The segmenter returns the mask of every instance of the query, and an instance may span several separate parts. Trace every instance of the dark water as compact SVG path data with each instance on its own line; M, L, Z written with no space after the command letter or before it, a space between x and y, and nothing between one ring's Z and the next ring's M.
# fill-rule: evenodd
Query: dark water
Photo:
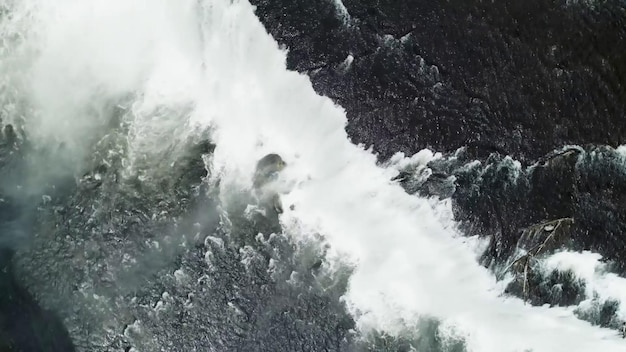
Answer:
M259 17L272 35L289 49L288 67L308 73L317 92L332 98L347 110L349 121L348 131L354 142L374 146L383 159L400 150L410 155L426 147L444 152L468 145L477 157L499 152L529 163L563 145L592 143L615 146L623 143L626 132L624 124L626 81L626 4L622 1L407 1L342 1L351 17L346 21L338 15L334 1L272 1L254 0ZM349 54L355 58L347 71L341 65Z
M621 154L612 149L625 142L626 52L626 3L618 1L438 1L344 1L349 17L340 16L333 1L254 1L258 16L275 39L289 48L288 67L309 74L315 89L345 107L349 120L347 130L354 142L374 146L382 162L398 150L409 154L428 147L448 154L430 165L434 175L422 182L408 169L401 182L407 192L452 198L455 215L467 235L480 234L494 237L483 262L495 270L509 259L525 228L546 220L573 218L575 222L561 246L602 253L619 273L626 271L626 198L626 175ZM185 156L173 160L171 171L150 182L119 176L125 126L113 124L93 150L93 159L78 182L62 178L37 186L37 192L14 191L34 158L45 158L46 151L34 150L5 131L0 148L0 226L4 250L0 254L0 351L130 351L134 345L154 351L367 351L464 351L463 341L440 341L437 321L423 321L421 335L393 338L381 332L363 341L354 330L354 323L341 300L351 271L347 265L336 272L326 271L323 238L303 246L280 234L276 217L245 211L250 194L223 210L214 191L201 180L208 176L202 157L210 157L214 146L208 141L189 141ZM579 303L583 285L569 274L532 277L531 303L561 305ZM583 318L601 326L617 326L614 302ZM20 243L23 232L35 236L31 243ZM508 292L521 296L520 288L512 284ZM560 149L570 144L582 147Z

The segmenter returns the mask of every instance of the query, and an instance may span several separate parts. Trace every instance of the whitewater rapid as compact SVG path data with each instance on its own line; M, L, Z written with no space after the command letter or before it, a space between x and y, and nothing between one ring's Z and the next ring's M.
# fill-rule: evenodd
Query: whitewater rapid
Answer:
M21 33L15 43L6 43L2 56L2 72L6 86L13 86L30 99L33 113L24 112L26 131L41 143L64 142L79 158L83 146L105 123L97 112L97 104L128 95L135 97L131 106L134 118L129 136L131 148L130 163L196 134L208 134L217 145L211 166L215 178L219 178L223 203L237 196L237 190L250 188L255 162L268 153L279 153L288 164L282 179L289 191L281 197L286 211L280 218L285 232L293 236L324 235L338 260L350 260L356 267L345 299L363 332L378 328L394 333L415 327L420 316L441 319L445 334L465 339L468 351L619 351L625 346L615 331L596 327L577 319L569 309L526 306L520 299L504 298L501 287L489 271L477 264L475 252L455 233L450 223L442 223L430 201L408 194L391 180L397 170L378 166L373 153L351 143L344 129L346 122L345 112L328 98L316 95L307 76L286 70L286 55L258 21L248 1L206 0L59 0L55 2L24 0L20 3L4 2L15 9L16 16L3 24L3 30ZM425 151L420 162L426 162L430 156Z

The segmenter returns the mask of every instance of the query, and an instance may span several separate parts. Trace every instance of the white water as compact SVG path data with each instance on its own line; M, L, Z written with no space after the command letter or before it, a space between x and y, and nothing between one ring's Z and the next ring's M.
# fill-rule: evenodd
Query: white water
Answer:
M231 188L249 187L254 165L265 153L278 152L288 163L285 180L295 184L291 192L282 198L287 211L281 218L287 232L299 237L316 232L325 235L337 255L346 255L358 264L346 299L363 329L381 328L396 332L416 321L417 315L429 315L443 320L453 333L465 337L471 351L619 351L625 346L614 331L596 328L575 318L569 310L527 307L519 300L500 297L501 289L487 270L476 264L474 252L441 221L427 200L407 195L400 187L389 181L395 170L378 167L374 155L350 143L344 130L345 114L328 99L316 95L307 77L285 70L285 55L254 16L252 8L246 1L190 0L23 0L17 3L17 16L3 25L4 33L15 31L24 35L23 45L7 43L2 60L2 74L26 97L34 112L26 115L27 131L45 143L52 139L65 141L79 154L83 140L103 125L97 113L85 113L91 105L131 93L139 95L132 109L135 120L130 138L135 157L153 151L191 134L193 129L173 129L188 122L198 127L211 126L217 146L213 166L222 176L225 202ZM159 114L155 109L165 106L171 111L189 109L189 114Z
M554 254L542 261L540 267L546 276L555 270L564 272L569 271L573 272L576 278L582 280L585 284L585 289L586 299L577 306L582 311L586 311L594 308L594 304L601 304L608 300L615 300L619 302L626 302L626 279L610 272L607 264L601 262L602 256L596 253L588 252L580 252L563 251ZM621 304L616 314L621 320L626 321L626 305Z

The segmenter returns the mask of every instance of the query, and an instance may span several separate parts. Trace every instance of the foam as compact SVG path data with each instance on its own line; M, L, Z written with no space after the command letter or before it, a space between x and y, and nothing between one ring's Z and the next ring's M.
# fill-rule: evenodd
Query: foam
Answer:
M552 255L541 262L541 269L546 275L555 270L563 272L570 271L574 273L575 277L581 280L585 283L585 292L587 299L579 304L579 308L583 310L590 309L594 301L605 302L609 300L614 300L620 302L626 302L626 279L610 272L608 264L601 262L602 256L599 254L586 251L581 252L563 251ZM617 315L620 320L626 321L626 305L620 304Z
M36 113L30 116L29 131L44 141L53 137L80 147L83 136L95 132L103 124L98 114L83 114L89 107L129 93L136 97L130 113L134 124L130 137L134 154L142 155L190 134L193 126L201 131L211 128L217 146L211 165L221 178L223 202L237 194L230 190L249 187L256 161L267 153L278 152L288 164L283 177L294 188L282 198L287 212L280 218L287 232L301 236L320 233L327 238L335 256L350 260L357 265L345 298L363 331L372 328L398 332L420 316L435 316L466 339L470 351L616 351L624 348L614 331L594 327L575 318L570 310L527 306L517 299L505 298L491 273L477 264L475 250L455 235L450 223L445 224L429 200L408 195L390 179L390 170L377 165L375 155L350 143L345 132L346 113L327 98L316 95L307 77L285 70L285 55L254 15L252 6L244 1L206 0L59 0L54 2L26 0L34 26L25 39L33 55L23 68L28 97ZM157 113L162 106L173 114Z

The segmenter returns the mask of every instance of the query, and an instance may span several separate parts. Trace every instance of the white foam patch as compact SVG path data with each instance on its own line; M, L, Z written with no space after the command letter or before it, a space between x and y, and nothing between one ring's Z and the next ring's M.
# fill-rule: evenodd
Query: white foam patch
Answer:
M289 165L282 176L294 186L283 199L287 212L280 218L289 233L323 233L337 255L345 253L357 265L346 298L363 330L372 327L398 331L421 315L435 316L467 338L469 351L622 351L624 344L613 331L597 328L575 318L569 310L527 307L520 300L504 298L492 275L476 263L475 252L442 223L428 200L410 196L389 179L390 170L377 166L375 155L350 143L344 129L346 122L345 112L328 99L316 95L307 77L286 70L285 54L263 28L248 2L220 0L24 0L34 19L33 35L24 39L37 49L26 69L30 97L40 115L39 125L30 124L31 132L45 137L56 133L71 142L99 124L98 117L81 114L91 103L104 101L130 92L139 97L132 109L141 123L130 137L144 139L131 145L143 152L186 135L186 129L171 129L173 119L181 126L188 122L213 129L216 148L212 164L222 177L222 194L226 201L232 189L249 188L256 161L269 152L279 152ZM191 107L190 113L158 114L152 113L164 104L171 111Z
M564 272L569 271L573 272L577 278L581 279L585 284L586 295L588 299L582 302L578 307L585 309L597 297L601 303L611 299L626 303L626 279L610 272L607 264L601 262L602 256L599 254L587 251L581 252L563 251L550 256L541 262L542 271L547 274L555 270ZM626 321L626 304L621 304L616 315L622 320Z
M346 23L350 21L351 17L347 9L343 3L342 0L333 0L333 2L337 10L337 12L340 18Z
M393 155L386 164L388 168L389 167L398 170L402 170L408 167L425 168L429 162L438 159L442 157L442 153L435 153L428 149L424 149L415 154L410 157L406 157L403 152L399 152Z
M626 158L626 145L620 145L616 150L625 160Z

